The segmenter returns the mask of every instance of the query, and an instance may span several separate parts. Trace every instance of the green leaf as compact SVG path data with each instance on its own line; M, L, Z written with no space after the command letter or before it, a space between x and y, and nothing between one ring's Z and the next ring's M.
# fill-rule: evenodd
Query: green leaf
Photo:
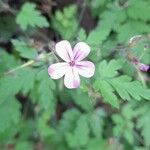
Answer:
M125 76L121 76L113 79L109 81L109 82L117 92L120 96L122 99L127 100L131 100L130 95L133 99L137 100L141 100L143 98L148 99L149 101L150 97L150 90L142 86L142 84L138 81L132 81L132 80L129 76L123 75Z
M35 49L32 47L28 45L26 45L28 44L23 41L19 40L12 39L14 40L11 41L16 51L18 51L21 57L31 59L35 59L37 55L36 49Z
M116 6L115 8L110 9L112 10L107 10L102 13L101 17L100 24L103 28L107 28L112 30L117 31L122 23L125 22L126 18L127 18L126 13L124 10L120 9L119 10Z
M52 25L55 30L60 34L63 39L73 39L76 35L78 24L76 17L75 17L77 12L77 8L76 5L72 5L64 7L62 11L58 10L55 13L53 17L52 15Z
M77 122L77 126L74 132L74 136L75 136L77 140L79 145L83 146L84 144L85 146L89 139L89 129L87 117L83 115L84 116L81 116Z
M63 115L62 119L60 121L59 128L61 132L64 132L65 130L65 132L73 130L74 127L77 119L78 119L81 114L77 109L73 108L74 109L70 109L64 112Z
M127 20L129 21L119 27L117 31L118 35L118 37L117 37L119 42L125 42L127 41L132 37L136 35L145 33L150 32L150 30L149 25L144 22L137 20L139 21L131 20Z
M87 36L86 37L86 33L84 29L82 27L79 31L78 36L78 40L81 41L85 41Z
M131 77L124 75L118 76L118 71L121 67L121 66L119 62L120 61L112 60L108 63L104 60L99 65L99 76L100 78L96 80L94 84L95 88L96 89L100 91L104 100L108 102L113 106L118 108L119 107L117 95L116 97L115 92L117 92L122 99L125 100L131 100L131 98L137 100L145 99L149 100L150 98L150 90L143 86L142 85L139 81L132 81Z
M15 126L16 122L17 124L20 118L20 105L18 101L13 97L12 96L10 97L6 97L8 98L4 100L3 103L0 104L0 119L1 117L0 126L0 132L1 132L7 129L12 126Z
M46 68L44 69L37 74L37 81L39 82L38 86L39 100L39 101L41 108L47 109L51 109L50 108L53 110L52 108L54 108L55 104L53 90L54 90L56 86L53 80L48 76L47 70Z
M147 39L143 39L145 38L142 39L135 44L135 45L131 47L131 52L136 58L140 58L141 57L141 62L146 63L144 64L149 64L150 62L150 58L149 60L150 56L150 51L149 46L145 51L145 48L144 48L146 44L149 44L149 40ZM140 56L142 55L142 57Z
M1 65L0 70L0 74L4 74L3 73L8 71L20 65L19 61L16 59L15 58L13 55L11 55L5 51L5 50L0 48L0 67Z
M99 73L102 79L103 78L112 78L116 76L117 74L118 76L118 70L121 69L122 66L121 65L118 61L114 60L111 60L108 64L106 60L103 60L99 65Z
M0 79L0 104L2 104L5 100L8 96L9 97L13 96L20 91L21 87L21 83L18 79L18 77L12 76L7 76L5 77L4 77Z
M131 0L127 9L127 12L128 16L136 20L140 19L144 21L146 21L150 20L149 11L150 13L150 2L148 1L142 1L132 0L132 2Z
M139 129L141 129L141 133L144 139L145 145L149 147L150 145L150 139L149 141L150 137L150 130L149 126L150 122L150 116L149 118L150 114L149 107L142 116L138 118L137 127Z
M91 1L92 7L96 8L102 5L103 6L106 1L107 0L94 0L96 1Z
M35 76L37 72L37 70L36 69L31 70L27 68L23 68L25 69L20 70L14 75L9 76L9 75L2 78L0 78L0 105L7 97L16 95L19 91L22 91L24 95L25 94L29 93L32 89L34 85L35 77Z
M91 114L89 119L89 123L91 127L92 133L98 138L102 137L102 133L104 125L104 120L105 114L104 110L99 108L100 109L97 109Z
M14 16L12 15L6 14L8 15L1 15L0 18L1 22L0 20L0 42L3 43L8 42L10 40L14 33L15 30L16 32L17 28L16 23L14 21Z
M99 85L95 85L100 89L101 95L102 93L102 96L106 102L110 103L113 107L119 108L119 103L117 97L114 93L114 90L108 82L106 81L98 80L100 81L96 83Z
M43 138L47 137L52 136L55 134L55 130L51 127L49 126L48 122L50 118L50 117L52 114L52 109L47 109L47 110L42 112L42 113L38 119L38 123L37 124L38 130L40 134L41 137Z
M86 146L86 150L101 150L99 149L106 150L112 150L114 149L109 149L109 146L107 142L105 142L107 141L100 138L90 138L90 139Z
M89 111L93 109L92 105L91 104L91 100L89 96L87 95L89 94L82 91L78 90L76 92L74 91L70 92L70 91L68 92L72 94L71 95L75 103L79 106L84 110L88 112Z
M33 69L25 68L21 70L18 72L18 79L21 84L21 92L26 95L27 94L32 90L34 86L35 80L36 74L37 76L38 69Z
M66 136L67 144L68 142L69 147L73 148L77 147L84 146L86 145L89 139L89 130L87 117L84 115L82 115L77 121L76 128L75 128L73 133L67 133Z
M49 25L49 24L45 17L41 15L41 12L37 10L36 9L36 5L32 3L26 2L28 3L26 3L23 5L21 10L17 16L16 21L20 26L22 30L26 30L28 26L36 27L36 26L41 28L42 27L48 27Z
M113 128L113 132L115 136L119 137L123 137L131 144L135 143L134 142L134 125L132 121L132 120L134 117L134 113L132 105L129 103L128 103L122 107L124 108L122 109L120 114L114 114L112 117L112 119L115 124L115 126Z
M22 141L24 142L17 142L15 149L16 150L28 150L26 149L30 150L33 150L33 146L28 142L26 141Z
M100 46L98 45L102 44L103 41L106 40L106 39L110 32L110 28L105 27L101 28L103 27L98 27L100 28L97 28L89 33L88 38L87 36L87 41L86 42L92 46Z

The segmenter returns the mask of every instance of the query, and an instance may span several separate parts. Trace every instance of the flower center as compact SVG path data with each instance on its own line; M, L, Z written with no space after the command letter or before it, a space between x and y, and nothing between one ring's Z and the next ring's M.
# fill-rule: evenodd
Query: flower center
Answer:
M68 63L70 64L69 65L73 67L75 64L75 63L76 62L72 61Z

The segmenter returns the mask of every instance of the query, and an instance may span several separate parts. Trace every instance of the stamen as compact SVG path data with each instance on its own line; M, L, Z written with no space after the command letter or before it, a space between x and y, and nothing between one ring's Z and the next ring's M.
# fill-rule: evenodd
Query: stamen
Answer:
M76 64L74 63L76 62L73 61L69 62L70 66L72 66L72 67Z

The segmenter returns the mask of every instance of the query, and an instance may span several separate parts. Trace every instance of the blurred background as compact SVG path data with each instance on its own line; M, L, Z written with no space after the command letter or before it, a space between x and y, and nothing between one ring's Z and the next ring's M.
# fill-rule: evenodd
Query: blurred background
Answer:
M146 72L141 72L133 65L134 59L142 63L150 65L150 0L0 0L0 150L150 150L150 118L149 101L144 100L145 97L149 97L150 93L144 92L141 88L139 91L134 87L127 85L124 87L120 85L121 89L128 88L128 91L132 90L131 94L131 98L128 102L109 86L105 86L102 91L100 84L101 75L97 66L103 66L101 62L104 60L109 61L113 59L118 60L123 67L119 73L127 75L133 79L142 81L143 87L150 88L149 79L149 70ZM91 52L88 59L95 63L96 67L95 75L90 79L82 79L80 88L73 90L66 89L63 84L63 79L55 81L48 76L47 69L50 64L60 61L53 52L56 42L66 39L70 41L73 46L79 41L83 41L89 44L91 48ZM104 63L107 67L101 69L108 69L101 72L106 73L106 77L120 69L120 67L116 68L112 65L108 65ZM146 94L140 99L138 95L140 92Z

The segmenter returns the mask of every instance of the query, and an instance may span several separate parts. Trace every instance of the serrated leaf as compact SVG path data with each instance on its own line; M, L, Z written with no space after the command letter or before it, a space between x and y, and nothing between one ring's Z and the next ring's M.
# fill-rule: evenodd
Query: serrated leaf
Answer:
M10 97L15 95L20 91L22 91L24 95L25 94L26 94L31 91L34 85L35 77L35 76L37 72L37 70L32 70L25 68L21 70L20 70L14 75L9 76L9 75L2 78L0 78L0 105L7 97L11 96Z
M146 21L150 20L149 11L150 13L150 2L148 1L142 1L132 0L132 2L131 0L127 9L127 12L128 16L136 20L140 19L144 21Z
M134 112L133 109L132 111L133 107L131 107L130 103L127 103L127 104L123 106L123 108L121 112L121 114L115 114L112 116L113 122L114 120L115 126L113 128L113 132L115 136L120 137L124 137L129 143L133 144L134 142L134 131L133 129L134 125L132 121L132 120L134 116Z
M81 41L85 41L87 36L86 37L86 33L84 29L82 27L79 31L78 36L78 40Z
M36 49L35 49L32 47L28 45L26 45L28 44L23 41L19 40L17 40L13 39L12 41L13 47L14 45L15 50L19 52L21 57L31 59L35 59L37 55Z
M11 96L12 97L7 97L0 105L0 119L1 117L0 126L0 132L2 132L7 129L11 126L16 124L19 120L20 116L20 105L15 98Z
M37 74L38 70L34 69L25 68L21 70L18 72L18 80L20 81L21 85L21 92L26 95L27 94L33 89L35 81L35 78Z
M89 123L91 127L92 133L98 138L100 138L102 136L102 132L104 124L104 120L105 114L104 110L99 108L100 109L96 109L91 115L89 121Z
M82 145L86 145L87 141L88 143L89 136L89 132L88 121L86 117L87 116L82 115L84 116L81 116L77 122L77 126L75 130L74 134L80 146L81 145L82 147Z
M145 88L146 87L143 87L141 83L137 81L132 81L132 80L129 76L123 75L125 76L121 76L113 79L109 81L109 82L118 93L122 99L130 100L131 99L130 96L134 99L139 100L143 99L141 98L150 99L150 90Z
M47 69L43 69L45 70L40 71L37 76L37 81L39 81L38 90L39 96L39 100L41 107L45 109L50 108L55 108L53 107L55 104L53 91L55 88L55 84L53 80L48 76Z
M82 115L77 121L76 127L73 133L67 133L66 135L66 139L68 143L69 147L74 148L81 146L83 146L87 144L89 137L89 130L87 117L84 115Z
M0 48L0 67L1 65L0 70L0 74L4 74L3 73L8 71L20 65L19 61L12 55L11 55L5 51L5 50Z
M127 20L129 21L119 27L117 31L118 35L118 41L121 42L125 42L127 41L132 37L136 35L145 33L150 32L150 30L149 25L144 22L140 21L131 20Z
M109 103L114 107L119 108L119 103L117 97L114 93L114 90L108 82L103 80L99 80L99 83L98 81L96 85L95 83L95 87L99 87L97 88L100 89L100 92L102 96L104 98L104 102L105 101Z
M99 65L99 74L100 78L94 83L95 89L99 90L101 93L101 94L105 101L109 102L112 106L117 107L119 107L118 100L117 96L113 93L117 92L123 100L130 100L132 96L132 99L139 100L144 99L142 98L149 100L150 98L150 89L145 88L139 81L132 81L131 77L124 75L118 76L118 72L117 72L121 67L121 66L118 61L114 60L111 60L108 64L104 59Z
M79 106L84 110L88 112L89 110L93 110L92 109L91 101L87 93L85 93L79 90L75 91L77 92L72 91L71 93L70 91L68 92L72 94L71 95L75 103Z
M150 116L149 118L150 114L150 113L149 109L148 111L149 107L146 112L145 110L145 112L142 116L138 118L137 126L140 130L141 128L141 133L144 138L144 141L147 147L148 146L149 148L150 144L150 139L149 141L150 137L150 130L149 126L150 122Z
M70 109L63 113L63 116L61 120L60 121L59 128L62 133L65 131L65 132L70 131L72 131L74 129L76 121L79 117L81 114L77 109L73 108L74 109Z
M29 2L25 3L22 7L21 10L17 16L16 21L20 26L22 30L26 30L28 26L37 27L35 26L40 27L48 27L49 25L49 24L45 17L41 15L41 12L37 10L36 9L36 5L34 3L30 3Z
M5 77L0 79L0 104L4 102L4 100L8 97L10 97L14 95L19 92L19 91L21 88L21 83L18 79L18 77L12 76L7 76Z
M77 12L77 8L76 5L69 5L71 6L67 6L63 8L63 11L58 10L56 11L54 16L52 16L52 24L54 29L60 34L63 39L69 39L67 40L74 38L76 34L78 25L76 17L75 17Z
M87 38L87 41L86 42L92 46L92 45L97 46L101 44L102 44L103 41L106 40L106 39L110 32L110 29L108 28L104 29L99 27L101 29L96 29L90 32L90 33Z
M111 60L108 64L106 60L105 60L103 61L99 64L99 72L101 77L104 78L102 77L107 78L105 77L110 78L111 78L117 75L118 75L118 70L121 69L122 66L121 65L118 61L114 60Z

